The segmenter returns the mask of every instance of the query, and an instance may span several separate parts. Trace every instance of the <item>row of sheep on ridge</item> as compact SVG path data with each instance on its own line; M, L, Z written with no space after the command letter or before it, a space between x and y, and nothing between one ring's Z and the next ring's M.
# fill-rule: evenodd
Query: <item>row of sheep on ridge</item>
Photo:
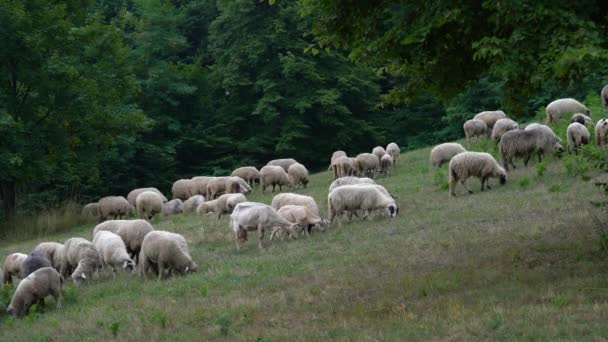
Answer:
M439 167L445 163L449 163L448 170L449 192L450 196L456 196L456 186L459 180L469 193L474 193L466 184L467 178L474 177L481 179L481 192L485 188L490 189L489 178L498 178L501 184L505 184L510 167L515 168L514 158L523 158L525 167L536 152L540 163L544 154L552 153L559 156L564 150L561 140L549 126L537 123L532 123L521 129L518 123L508 118L502 110L479 112L474 118L465 122L463 126L466 139L489 136L498 143L503 166L501 166L490 153L466 151L462 145L453 142L440 144L434 147L430 153L430 162L433 167ZM590 112L587 107L575 100L569 98L552 101L546 108L547 123L556 123L565 115L572 114L566 133L568 153L577 153L582 146L590 143L590 132L586 126L593 126L593 121L589 116ZM602 118L595 125L595 141L598 146L604 146L608 144L608 118ZM601 93L602 103L606 108L608 101L608 86L604 86Z

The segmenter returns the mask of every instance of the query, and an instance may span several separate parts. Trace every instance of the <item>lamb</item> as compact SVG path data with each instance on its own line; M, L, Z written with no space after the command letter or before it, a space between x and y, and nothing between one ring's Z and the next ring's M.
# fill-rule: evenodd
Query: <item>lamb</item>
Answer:
M355 168L353 159L352 158L344 157L339 157L334 161L335 173L335 179L348 176L352 176L355 172Z
M307 207L298 205L287 205L282 207L278 210L278 214L285 219L302 227L306 227L306 232L309 236L313 226L320 225L324 224L324 220L319 216L311 212ZM271 239L275 232L274 230L271 234Z
M546 107L546 124L559 121L562 115L570 113L583 113L588 116L590 116L590 112L588 108L576 100L572 98L566 98L562 99L559 99L552 102Z
M584 125L577 122L574 122L569 125L567 129L567 134L568 152L570 153L574 152L578 153L578 149L583 145L588 145L590 138L590 133L588 129Z
M98 201L99 206L98 209L98 214L99 222L102 222L106 220L111 216L115 219L120 218L127 215L132 207L129 203L124 197L120 196L110 196L102 198Z
M444 163L448 163L454 156L458 154L466 151L464 147L458 143L444 143L436 146L431 150L430 155L430 162L432 167L441 167Z
M231 213L238 203L247 201L246 197L242 194L224 194L218 198L218 199L202 203L196 208L196 211L199 216L205 215L213 212L217 212L217 219L219 220L223 214L227 213Z
M267 163L267 166L279 166L283 168L285 172L288 172L289 167L293 164L297 163L296 159L288 158L286 159L280 159L272 160Z
M520 157L524 158L524 165L527 166L532 154L538 152L538 161L541 162L544 154L552 151L557 154L563 153L563 148L558 137L551 130L539 125L539 127L533 129L519 130L510 131L504 134L500 142L500 151L504 167L509 172L509 163L514 169L513 157Z
M470 194L474 193L466 186L466 180L471 177L476 177L481 179L481 191L484 191L484 185L491 190L488 180L490 177L499 178L501 184L506 184L506 172L489 153L479 152L463 152L453 157L449 163L449 192L450 196L456 196L455 189L458 180L460 180L463 186L467 189ZM504 141L506 133L502 140Z
M299 205L307 207L314 215L320 216L320 212L317 204L313 197L309 196L292 193L283 193L275 195L273 199L272 198L271 207L278 211L282 207L286 205Z
M7 312L15 318L23 318L27 313L32 304L37 303L43 303L45 297L49 295L53 296L55 300L57 308L60 308L62 299L61 290L63 283L63 279L57 271L51 267L45 267L35 271L20 282L12 298L9 306Z
M290 166L288 170L288 179L292 188L296 188L297 186L301 185L306 188L309 181L308 176L308 171L305 166L299 163L295 163Z
M238 204L230 216L233 230L235 235L237 250L240 250L241 241L247 241L247 232L258 230L258 245L261 250L263 247L262 242L264 235L265 228L272 229L278 227L287 230L292 237L296 238L297 234L301 229L300 225L290 222L279 215L276 210L266 204L251 202L243 202ZM271 238L274 236L271 233Z
M468 140L474 137L488 135L489 129L485 121L475 119L471 119L466 121L463 126L465 137Z
M393 159L393 163L396 165L398 157L399 157L400 153L400 149L398 145L396 143L392 142L388 144L386 148L386 153L390 155Z
M329 192L330 192L337 187L345 185L364 184L375 184L377 183L373 180L369 178L361 177L363 178L348 176L350 177L346 177L340 178L332 182L329 188Z
M264 193L267 187L271 185L272 187L272 192L274 192L277 185L279 186L279 191L282 191L282 186L289 186L289 181L288 176L286 172L282 167L278 166L267 165L263 167L260 171L260 180L262 188L262 193Z
M227 194L232 193L236 193L247 194L251 192L252 190L250 186L243 178L236 176L226 177L226 183L225 187L226 191L225 191Z
M162 210L163 202L161 195L155 192L151 191L144 191L137 196L136 203L137 210L139 218L150 220L156 213L160 213Z
M146 235L155 230L150 223L144 220L138 219L136 220L117 220L109 221L99 224L94 228L93 235L94 236L100 231L110 231L120 236L125 244L128 252L133 260L137 262L143 241Z
M22 264L20 278L24 279L32 273L41 268L46 267L52 267L51 261L47 257L46 255L40 252L34 251L28 255Z
M208 181L207 185L205 198L209 200L215 199L218 196L226 192L226 183L229 177L213 177Z
M385 175L388 175L390 170L393 168L393 159L390 154L386 154L382 156L380 166L381 164L381 170L380 172Z
M64 245L61 269L61 274L64 278L71 274L71 277L76 284L80 284L85 281L91 279L92 275L100 269L102 264L101 260L101 256L99 252L90 241L82 238L72 238L66 241Z
M519 128L519 127L518 123L513 120L506 118L505 118L497 120L492 130L491 138L496 141L499 141L504 133Z
M183 213L185 214L194 212L199 205L204 202L205 202L205 198L200 195L196 195L191 197L183 203Z
M51 261L52 267L59 271L62 263L63 251L64 246L60 243L54 242L44 242L37 245L33 250L33 252L37 252L41 253L47 257Z
M142 275L146 277L152 273L157 274L160 281L167 275L171 273L176 273L182 275L198 271L198 266L191 258L187 242L183 236L179 234L163 231L153 231L146 235L142 245L140 271Z
M252 166L247 166L245 167L241 167L234 170L231 174L231 176L235 176L240 177L246 181L252 188L257 180L258 183L260 179L260 171L256 168Z
M371 178L375 178L376 172L379 168L380 164L380 161L376 155L368 153L361 153L355 158L357 167L359 174L367 176Z
M82 216L85 217L97 217L99 208L99 203L95 202L91 203L89 203L84 206L82 210Z
M12 276L19 276L21 273L23 263L27 257L27 255L22 253L12 253L7 256L4 261L3 266L3 280L5 284L12 284L13 282Z
M601 91L600 98L601 96L601 102L603 107L608 107L608 85L605 85Z
M494 126L497 121L501 119L507 118L506 114L502 111L500 110L496 110L498 111L484 111L479 113L475 115L473 119L478 120L484 121L489 129L493 129Z
M384 192L376 185L369 185L359 184L357 185L348 185L340 186L331 191L328 196L328 200L329 218L330 224L334 222L335 218L345 212L349 212L349 218L352 218L352 213L361 210L366 212L383 209L386 210L390 217L394 217L398 214L399 210L394 198Z
M194 180L189 179L181 179L174 182L172 186L172 191L173 199L180 199L184 201L194 195L191 192L192 188L196 185Z
M166 203L168 200L157 188L151 187L147 187L149 188L141 188L132 190L127 196L127 200L132 206L136 207L136 200L139 194L140 194L147 191L151 191L156 193L161 197L162 201L162 203Z
M183 203L181 199L174 199L172 200L167 202L162 205L161 212L163 216L169 216L179 214L183 212Z
M378 162L380 163L381 159L386 153L385 149L381 146L377 146L373 148L372 153L374 155L378 158Z
M100 230L94 235L93 244L99 252L101 256L102 267L105 268L110 267L114 275L117 269L122 269L126 271L133 272L134 270L135 264L127 252L126 246L122 238L113 232Z
M593 122L591 118L584 114L580 113L577 113L573 115L571 119L571 123L577 122L583 125L593 125Z
M595 137L596 145L601 146L608 144L608 118L605 118L598 121L595 127Z

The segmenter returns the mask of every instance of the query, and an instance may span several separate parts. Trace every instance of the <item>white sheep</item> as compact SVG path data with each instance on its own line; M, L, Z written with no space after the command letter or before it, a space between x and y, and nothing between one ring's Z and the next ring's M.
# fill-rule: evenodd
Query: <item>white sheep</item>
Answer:
M602 106L607 108L608 104L608 85L607 85L603 87L600 94Z
M142 245L141 256L140 271L143 276L147 276L153 273L157 275L159 280L163 279L166 275L176 273L182 275L198 271L198 266L191 258L187 242L183 236L179 234L163 231L153 231L146 235Z
M203 176L197 176L193 177L187 185L189 189L189 195L186 199L195 195L201 195L206 196L207 186L210 181L217 177Z
M93 232L94 237L98 231L110 231L120 236L125 244L132 259L137 262L143 240L147 234L154 230L151 224L145 220L139 219L135 220L117 220L107 221L96 226Z
M29 254L22 264L20 278L24 279L32 273L37 270L41 268L48 267L52 267L50 259L43 253L37 251L33 251L33 252Z
M443 143L436 146L431 150L429 159L432 167L441 167L444 163L448 163L454 156L458 154L466 151L462 145L458 143Z
M226 193L226 182L230 177L212 177L208 180L205 194L205 198L209 200L214 199L220 195Z
M256 168L252 166L247 166L245 167L241 167L234 170L231 174L231 176L236 176L240 177L246 181L252 188L257 180L258 183L260 179L260 171Z
M488 180L490 177L499 178L501 184L506 184L506 172L489 153L481 152L463 152L453 157L449 163L449 192L450 196L456 196L455 189L457 181L460 180L463 186L467 189L469 193L474 193L466 186L466 181L471 177L476 177L481 179L481 191L483 191L485 186L490 189Z
M390 171L393 167L393 159L391 155L387 153L388 154L383 155L381 159L380 165L381 167L380 172L385 175L388 175Z
M23 318L27 313L29 309L33 304L37 303L44 304L44 298L50 295L54 297L56 303L56 307L60 309L62 300L61 289L63 283L63 279L57 271L51 267L46 267L37 270L21 281L18 286L12 298L9 306L6 311L15 318Z
M338 172L338 167L336 161L340 158L347 158L347 154L343 151L335 151L332 155L330 162L330 165L328 169L332 171L334 175L334 179L338 178L339 177Z
M280 159L272 160L267 163L267 166L279 166L284 169L285 172L287 172L290 166L298 162L294 159L290 158L286 158L284 159Z
M61 270L61 275L65 278L70 274L75 283L79 284L92 278L93 274L96 274L102 265L101 256L99 252L90 241L82 238L72 238L65 241L63 251Z
M98 231L93 240L93 244L100 254L103 268L110 267L114 274L118 268L126 271L133 272L135 265L134 261L132 260L127 251L126 246L121 237L114 233L109 231Z
M314 226L320 226L325 224L324 220L320 216L315 214L310 211L307 207L298 205L287 205L282 207L278 210L278 214L282 217L291 222L298 224L305 229L306 234L309 235L311 231ZM271 234L271 240L275 232L274 230Z
M295 188L301 185L306 188L309 182L308 175L308 171L305 166L299 163L293 163L288 169L288 179L292 188Z
M394 198L389 195L386 191L382 191L378 185L356 184L358 185L345 185L337 187L328 194L328 199L329 220L331 224L337 217L345 212L349 212L349 218L352 218L352 214L360 210L366 212L377 210L385 210L390 217L394 217L398 214L399 210Z
M361 153L355 158L356 164L356 169L358 170L358 174L372 178L375 178L376 172L380 167L380 160L376 155L368 153Z
M200 204L205 202L205 198L201 195L195 195L186 200L183 204L183 213L186 214L190 213L195 212L196 209Z
M177 198L167 202L162 205L162 207L161 211L163 216L169 216L179 214L183 212L183 203L181 199Z
M91 203L89 203L84 206L83 207L82 212L82 216L87 217L97 217L99 209L99 203L95 202Z
M27 257L27 255L22 253L12 253L7 256L4 261L3 266L3 279L4 283L9 284L13 284L13 276L19 277L21 273L23 263Z
M106 196L108 197L101 198L98 202L99 205L98 210L98 214L99 222L103 222L111 216L115 219L120 218L128 214L132 207L128 201L124 197L120 196Z
M275 209L265 204L252 202L242 202L237 205L231 215L231 222L236 241L237 250L240 250L240 245L241 241L247 241L247 231L257 231L259 241L258 245L261 250L263 248L262 244L265 228L270 230L277 226L288 231L291 236L295 238L300 230L300 225L291 222L280 216Z
M499 141L504 134L505 133L511 130L518 129L519 127L518 123L513 120L507 118L503 118L496 121L492 130L491 138L496 141Z
M604 118L600 120L596 123L595 130L595 137L596 145L601 146L608 144L608 118Z
M282 193L274 196L271 203L271 207L278 211L282 207L286 205L301 205L306 207L312 212L316 215L320 216L320 212L317 204L313 197L309 196L292 193Z
M58 271L60 271L63 255L63 244L55 242L44 242L37 245L33 250L33 252L39 252L44 254L50 260L53 267Z
M396 165L398 159L400 155L400 149L398 145L396 143L392 142L388 144L386 148L386 153L390 155L393 159L393 163Z
M534 153L538 153L538 162L542 162L542 156L546 153L552 152L556 154L563 152L561 141L548 126L542 125L537 125L532 128L528 127L524 130L519 129L510 131L504 134L500 142L500 152L504 168L509 172L509 165L515 168L513 161L514 157L519 157L524 158L524 165L527 166L530 159Z
M238 203L247 201L246 197L242 194L224 194L214 200L205 202L200 204L196 209L197 214L200 216L215 212L217 213L217 217L218 221L221 218L222 214L231 213Z
M333 166L335 175L334 179L348 176L352 176L355 172L355 168L353 159L348 157L343 156L337 158L334 162Z
M184 201L196 194L192 194L192 188L196 186L195 181L188 179L179 179L173 183L172 187L172 191L173 199L180 199Z
M264 193L267 187L272 185L272 192L274 192L277 185L279 186L279 191L282 191L282 186L289 186L289 181L288 176L286 172L283 168L279 166L268 165L263 167L260 171L260 181L262 189L262 193Z
M501 119L507 118L506 114L502 111L501 110L498 110L494 111L484 111L479 113L475 115L473 119L478 120L484 121L489 129L493 129L494 126L497 121Z
M583 113L589 116L590 112L588 108L584 105L578 101L572 98L566 98L562 99L559 99L552 102L546 107L546 123L556 122L560 119L562 115L570 113Z
M385 149L381 146L377 146L373 148L372 152L373 156L374 154L378 159L379 164L382 158L386 153Z
M344 177L334 180L331 184L329 188L329 192L330 192L334 189L339 186L347 185L362 184L376 184L376 183L373 179L364 177L360 177L348 176L349 177Z
M485 121L480 120L476 119L472 119L466 121L463 125L464 134L466 139L468 140L475 137L482 136L488 136L489 129Z
M162 201L162 203L166 203L168 200L157 188L151 187L147 187L149 188L140 188L132 190L127 196L127 200L132 206L136 207L136 200L138 195L146 191L151 191L156 193L161 197Z
M237 176L226 177L225 191L227 194L232 193L236 193L247 194L251 192L252 190L251 186L242 178Z
M588 145L590 138L590 133L588 129L584 125L577 122L574 122L569 125L567 129L567 134L568 152L572 153L573 151L578 153L578 149L583 145Z
M144 191L137 196L136 201L136 206L139 218L150 220L154 215L162 211L163 201L161 195L155 192L151 191Z

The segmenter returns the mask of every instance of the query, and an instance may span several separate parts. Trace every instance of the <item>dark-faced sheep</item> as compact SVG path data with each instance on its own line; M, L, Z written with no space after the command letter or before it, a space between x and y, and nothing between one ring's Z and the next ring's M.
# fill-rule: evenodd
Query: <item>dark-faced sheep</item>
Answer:
M576 113L583 113L588 116L590 115L589 109L584 105L578 101L572 98L566 98L562 99L559 99L552 102L546 107L546 123L550 123L559 121L562 115Z
M573 115L571 119L571 123L577 122L583 125L593 125L593 122L591 118L584 114L580 113L577 113Z
M38 303L42 304L45 297L52 295L55 300L57 308L60 308L62 299L61 290L63 283L63 279L57 271L51 267L46 267L37 270L21 281L18 286L12 298L9 306L7 312L15 318L23 318L27 313L29 309L33 304Z
M476 177L481 179L481 191L483 191L485 186L490 190L489 178L499 178L501 184L506 184L506 172L489 153L479 152L463 152L451 158L449 165L449 192L450 196L456 196L455 190L457 182L460 180L462 184L469 193L473 193L465 182L471 177Z
M33 252L29 254L25 260L23 261L22 266L20 278L24 279L32 273L41 268L46 267L52 267L51 261L49 259L45 254L37 251L33 251Z
M564 151L559 139L552 131L550 132L541 127L535 129L517 130L510 131L504 134L500 142L500 152L504 167L508 172L510 164L515 169L513 158L524 158L524 165L527 166L530 159L534 153L538 153L538 161L541 162L543 154L552 152L558 154Z
M495 111L484 111L479 113L475 115L473 119L484 121L489 129L493 129L494 126L497 121L501 119L507 118L506 114L502 111L501 110L497 110Z

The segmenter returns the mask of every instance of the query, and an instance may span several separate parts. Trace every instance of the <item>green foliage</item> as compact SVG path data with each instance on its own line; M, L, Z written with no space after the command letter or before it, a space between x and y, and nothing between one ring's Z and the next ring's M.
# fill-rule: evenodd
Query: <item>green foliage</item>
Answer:
M219 327L219 331L220 335L225 336L229 334L231 323L232 325L232 320L229 312L224 312L217 318L216 323Z
M543 177L544 173L545 174L547 166L546 161L543 161L536 164L536 174L538 178Z

